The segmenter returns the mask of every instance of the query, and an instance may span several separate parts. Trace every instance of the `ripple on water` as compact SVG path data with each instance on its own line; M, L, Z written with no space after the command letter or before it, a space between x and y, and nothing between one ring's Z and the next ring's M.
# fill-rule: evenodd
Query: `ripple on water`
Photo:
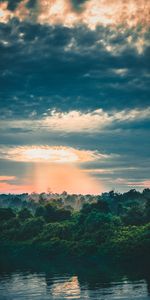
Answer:
M64 276L58 275L53 275L42 272L43 273L25 272L18 272L20 271L9 274L1 274L0 281L0 300L30 300L34 299L38 300L59 299L59 300L68 299L90 299L92 300L97 299L101 300L118 299L122 299L126 300L135 299L146 300L150 299L148 295L147 286L146 280L136 280L131 281L125 278L123 280L116 282L98 282L98 278L97 278L94 286L91 286L88 282L81 280L76 275L70 276L65 274Z

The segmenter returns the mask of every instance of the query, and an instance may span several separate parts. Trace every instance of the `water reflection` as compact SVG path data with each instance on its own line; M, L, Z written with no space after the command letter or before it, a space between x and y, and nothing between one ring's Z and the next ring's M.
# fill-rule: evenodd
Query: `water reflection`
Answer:
M40 300L57 299L61 300L68 299L97 299L101 300L116 299L137 299L146 300L150 299L150 280L149 269L134 268L128 269L115 266L108 266L105 264L91 264L87 263L83 265L79 264L75 266L73 264L58 262L39 262L38 259L31 260L28 258L20 261L17 260L1 262L0 281L0 300L20 300L33 299Z
M62 277L58 278L56 278L54 283L52 285L50 291L50 295L54 298L60 298L65 299L63 298L72 299L80 299L81 294L80 287L77 276L72 276L74 277L66 278Z

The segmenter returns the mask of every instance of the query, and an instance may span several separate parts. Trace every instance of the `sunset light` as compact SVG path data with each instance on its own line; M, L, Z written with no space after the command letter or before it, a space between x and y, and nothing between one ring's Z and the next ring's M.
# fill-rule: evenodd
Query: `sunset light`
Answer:
M96 179L92 174L84 171L84 163L91 163L95 161L102 161L107 160L109 156L102 154L97 151L85 150L80 150L72 147L58 146L38 146L32 145L34 146L11 147L0 149L0 157L6 159L19 163L27 164L31 164L30 168L26 167L23 182L17 188L18 178L13 176L0 176L0 191L4 192L8 189L12 191L14 190L17 192L22 191L31 192L35 191L39 193L48 191L49 187L53 191L61 194L64 190L70 193L95 194L99 194L103 189L101 182Z
M100 299L150 299L150 132L150 0L0 0L0 128L0 299L12 300L81 299L93 300Z
M34 146L16 147L0 148L0 158L6 158L14 161L27 162L40 162L61 163L81 163L93 161L100 159L107 158L108 156L104 154L102 154L97 151L85 150L81 150L74 148L70 147L58 146L50 146L44 145L46 146Z
M59 163L70 162L74 162L78 161L79 157L76 153L68 149L62 148L44 148L40 147L42 148L34 148L28 149L23 152L24 158L27 159L34 161L49 161Z
M141 189L149 186L150 178L150 171L148 162L149 152L149 121L150 117L149 90L149 54L150 42L149 35L150 13L150 0L9 0L1 0L0 5L0 47L2 63L0 77L1 87L0 96L1 100L0 105L1 112L0 125L0 192L40 192L45 191L50 187L55 193L64 191L76 193L98 193L106 189L122 191L127 191L129 187Z

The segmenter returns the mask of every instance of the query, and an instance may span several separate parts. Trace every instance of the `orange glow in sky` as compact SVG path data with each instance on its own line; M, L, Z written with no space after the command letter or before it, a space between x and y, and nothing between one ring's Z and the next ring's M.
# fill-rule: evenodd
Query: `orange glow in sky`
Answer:
M54 193L62 193L64 190L71 194L97 194L101 193L104 189L99 181L89 172L82 169L84 163L88 162L89 163L101 159L106 159L105 155L98 153L97 151L81 150L69 147L59 146L26 146L22 147L15 147L3 150L4 157L13 161L27 163L27 167L22 180L14 176L0 176L0 192L3 193L8 192L13 193L34 192L39 193L44 192L48 192L49 189ZM31 167L28 169L29 162Z
M33 178L35 191L39 193L44 191L48 191L49 188L52 192L63 193L61 192L66 191L71 194L73 193L80 194L98 194L103 191L103 188L98 181L94 178L93 178L78 167L74 165L68 164L61 164L40 163L36 163L35 168L33 172Z

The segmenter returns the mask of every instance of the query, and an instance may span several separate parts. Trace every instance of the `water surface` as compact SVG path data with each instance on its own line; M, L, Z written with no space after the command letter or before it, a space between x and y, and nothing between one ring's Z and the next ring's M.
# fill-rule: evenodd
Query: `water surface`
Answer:
M112 266L99 263L87 263L82 265L81 263L74 265L68 261L60 262L54 260L41 262L40 260L36 259L31 260L26 258L22 258L21 262L17 260L9 260L1 262L0 281L0 300L19 300L34 299L38 300L59 299L61 300L66 299L90 299L92 300L97 299L101 300L118 299L137 299L146 300L150 299L150 278L148 269L143 271L140 269L132 268L130 269L119 266Z

